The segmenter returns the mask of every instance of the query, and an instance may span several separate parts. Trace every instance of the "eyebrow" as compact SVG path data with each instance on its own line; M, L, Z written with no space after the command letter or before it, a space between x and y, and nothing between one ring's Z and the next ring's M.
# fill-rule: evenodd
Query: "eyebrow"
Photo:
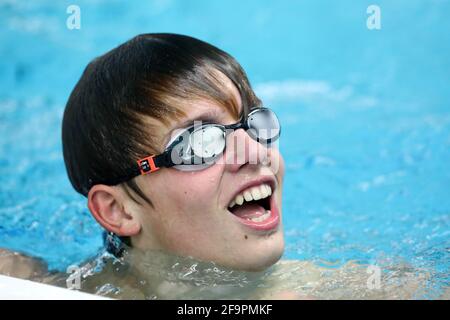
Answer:
M189 127L193 126L195 121L199 121L211 123L217 122L217 119L220 113L216 110L209 110L193 118L187 119L181 122L176 124L175 126L170 128L164 139L164 145L167 145L173 135L174 131L188 128Z
M209 110L193 118L187 119L180 123L179 123L174 127L170 129L169 134L172 134L174 130L180 129L184 129L193 126L195 121L199 121L207 123L218 123L218 121L217 121L221 114L216 109L214 110ZM238 120L239 122L242 118L244 112L243 108L238 116Z
M208 110L210 111L208 111L193 118L187 119L180 123L170 130L170 132L172 132L177 129L181 129L189 127L194 124L195 121L210 122L217 122L217 118L218 119L220 114L216 111Z

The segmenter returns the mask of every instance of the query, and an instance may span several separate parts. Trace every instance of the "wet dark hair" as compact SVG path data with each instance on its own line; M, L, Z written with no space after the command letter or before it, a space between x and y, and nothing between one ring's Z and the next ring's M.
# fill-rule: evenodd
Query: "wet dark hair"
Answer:
M135 168L137 159L161 152L160 143L152 134L153 128L146 119L151 118L164 125L186 116L185 102L195 99L208 99L227 109L233 116L238 117L238 106L231 92L227 91L216 71L219 71L230 79L239 91L245 114L252 107L260 105L260 101L255 95L242 68L233 57L221 50L205 42L188 36L173 34L141 34L90 62L70 95L64 114L62 128L62 137L64 160L69 178L76 191L86 196L93 185L98 184L116 185L122 183L126 191L135 201L140 202L131 193L138 196L151 205L151 201L139 188L133 179L126 180L131 168Z

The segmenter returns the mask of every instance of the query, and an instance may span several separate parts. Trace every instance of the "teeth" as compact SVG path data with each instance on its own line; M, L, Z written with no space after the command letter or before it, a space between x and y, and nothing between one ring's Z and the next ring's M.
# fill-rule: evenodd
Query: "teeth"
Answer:
M257 200L261 199L262 196L260 191L260 187L256 187L258 188L252 188L251 190L251 194L253 198L253 200Z
M261 197L262 198L266 198L268 195L268 191L265 185L263 185L260 187Z
M253 194L249 191L245 191L243 195L244 195L244 199L248 202L249 202L253 200L252 195Z
M242 205L245 201L250 202L250 201L263 199L268 197L272 195L272 191L271 187L267 184L262 184L262 185L249 188L245 190L236 196L230 203L228 207L231 208L237 204L238 205Z
M243 195L239 194L240 195L237 195L234 201L237 203L235 204L242 205L244 201L244 199Z
M270 186L269 185L265 185L266 187L267 193L268 191L268 196L271 196L272 194L272 190Z

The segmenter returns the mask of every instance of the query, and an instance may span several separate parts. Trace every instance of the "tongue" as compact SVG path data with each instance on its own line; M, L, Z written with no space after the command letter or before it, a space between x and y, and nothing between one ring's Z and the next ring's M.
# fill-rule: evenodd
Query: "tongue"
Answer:
M252 203L246 203L240 206L236 206L231 210L233 214L241 218L251 218L260 216L264 214L265 210L262 206L255 202L250 202Z

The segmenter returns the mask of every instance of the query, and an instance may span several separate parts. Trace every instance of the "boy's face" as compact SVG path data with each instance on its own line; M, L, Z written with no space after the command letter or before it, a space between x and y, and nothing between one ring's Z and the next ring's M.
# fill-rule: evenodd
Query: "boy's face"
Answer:
M275 263L283 253L284 243L281 219L282 180L284 173L284 165L283 160L277 148L266 148L248 136L243 129L235 131L227 136L227 146L218 163L199 171L181 171L174 168L164 168L153 173L136 178L136 182L153 203L153 207L148 205L136 207L142 231L132 239L134 246L141 249L161 249L178 255L189 256L206 261L213 261L220 265L236 269L251 271L261 270ZM186 113L192 121L206 114L213 117L217 124L230 124L238 121L221 107L209 101L199 101L198 103L186 105ZM230 210L229 205L240 195L267 198L257 203L251 200L238 209ZM181 119L171 128L160 133L161 141L167 142L173 134L172 130L188 119ZM230 80L226 79L226 85L229 86L242 108L239 92ZM233 139L238 148L228 147ZM258 187L255 195L255 189L248 190L247 186ZM261 206L262 202L270 213ZM269 196L268 185L272 190Z

